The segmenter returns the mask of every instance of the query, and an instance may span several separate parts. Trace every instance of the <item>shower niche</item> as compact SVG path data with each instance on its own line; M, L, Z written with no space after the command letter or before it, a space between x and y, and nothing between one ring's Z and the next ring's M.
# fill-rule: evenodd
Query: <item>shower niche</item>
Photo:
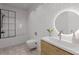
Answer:
M0 39L3 38L15 37L16 35L16 12L11 10L0 9Z

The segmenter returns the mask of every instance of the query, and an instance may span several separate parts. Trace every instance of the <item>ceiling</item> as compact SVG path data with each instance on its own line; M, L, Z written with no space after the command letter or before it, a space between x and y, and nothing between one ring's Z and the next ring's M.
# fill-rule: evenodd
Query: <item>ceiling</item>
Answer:
M9 6L14 7L25 10L30 10L30 11L34 9L40 5L41 4L43 3L3 3L3 5L5 5Z

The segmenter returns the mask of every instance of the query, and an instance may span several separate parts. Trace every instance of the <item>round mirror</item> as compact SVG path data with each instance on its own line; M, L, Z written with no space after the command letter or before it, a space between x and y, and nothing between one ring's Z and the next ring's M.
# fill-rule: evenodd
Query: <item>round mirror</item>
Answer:
M71 34L72 29L74 32L78 30L79 28L79 14L78 16L77 12L71 11L66 10L68 11L64 11L58 14L55 20L55 26L58 32L62 31L64 35L65 34Z

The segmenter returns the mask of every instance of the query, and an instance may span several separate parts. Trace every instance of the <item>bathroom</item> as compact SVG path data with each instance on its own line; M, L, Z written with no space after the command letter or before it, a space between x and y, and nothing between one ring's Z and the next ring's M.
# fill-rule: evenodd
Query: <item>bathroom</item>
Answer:
M14 18L15 22L14 26L15 32L14 30L15 36L11 37L4 37L2 38L1 36L0 43L0 55L42 55L40 54L45 55L75 55L79 54L79 48L78 44L79 46L79 40L78 42L79 36L78 37L79 33L78 29L79 27L78 25L79 25L78 21L79 11L79 3L0 3L0 7L1 11L5 9L5 10L9 10L9 11L11 10L15 12L15 20ZM11 33L9 32L10 34L8 35L12 35L12 31ZM13 28L11 25L11 29ZM11 16L10 14L9 18ZM5 17L4 15L4 17L3 20ZM49 49L46 48L51 48ZM4 25L3 26L4 28ZM76 48L73 48L74 47ZM56 52L57 51L59 52Z

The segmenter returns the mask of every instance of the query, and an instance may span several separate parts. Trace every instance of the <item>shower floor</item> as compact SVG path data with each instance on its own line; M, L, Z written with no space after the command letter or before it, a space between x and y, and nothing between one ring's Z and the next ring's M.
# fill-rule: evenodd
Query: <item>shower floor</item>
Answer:
M39 55L38 49L31 51L30 52L26 44L24 43L22 44L20 44L18 45L5 48L0 48L0 55Z

